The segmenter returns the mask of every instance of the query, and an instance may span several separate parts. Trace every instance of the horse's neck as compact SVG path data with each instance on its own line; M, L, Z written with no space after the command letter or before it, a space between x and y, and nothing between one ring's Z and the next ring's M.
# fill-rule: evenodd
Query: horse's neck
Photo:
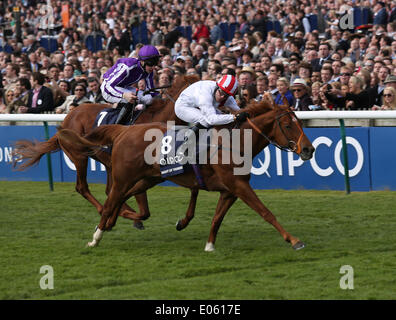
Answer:
M272 132L274 125L274 121L270 119L274 118L270 114L271 110L265 113L253 118L254 119L250 119L260 132L264 133L268 137L272 137ZM252 140L252 156L253 158L269 144L270 142L258 132L247 122L242 126L243 131L247 129L251 130Z

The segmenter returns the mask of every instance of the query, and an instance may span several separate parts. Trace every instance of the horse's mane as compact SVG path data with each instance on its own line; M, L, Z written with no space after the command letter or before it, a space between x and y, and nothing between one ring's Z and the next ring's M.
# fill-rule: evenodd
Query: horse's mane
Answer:
M251 116L249 117L253 118L264 113L274 108L270 101L264 99L258 102L254 101L249 102L247 106L239 111L242 112L246 112Z
M196 75L184 75L180 76L176 76L172 84L172 87L168 89L167 93L174 98L180 93L187 87L192 84L198 81L199 81L199 77Z
M166 92L174 101L171 101L172 100L170 98L166 98L166 102L170 102L168 101L174 102L177 98L180 93L187 87L195 82L199 81L199 77L196 75L183 75L181 76L177 76L172 83L171 87L164 90L168 90ZM157 112L157 108L163 109L164 105L164 100L161 98L155 98L150 106L147 110L150 112Z

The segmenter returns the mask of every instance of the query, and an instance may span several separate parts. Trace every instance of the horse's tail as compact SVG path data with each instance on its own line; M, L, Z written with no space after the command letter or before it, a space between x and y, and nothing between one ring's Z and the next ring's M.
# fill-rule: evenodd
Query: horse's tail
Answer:
M41 158L44 154L58 151L60 148L58 141L58 137L56 133L55 135L48 140L43 142L34 141L26 140L18 140L15 144L13 150L13 165L16 170L22 171L36 164L38 164Z
M128 127L120 125L104 125L94 129L91 133L83 137L73 130L67 129L59 130L58 135L59 143L62 145L66 145L71 146L77 152L89 155L94 155L101 150L101 147L106 146L111 146L113 142L121 133L125 131Z

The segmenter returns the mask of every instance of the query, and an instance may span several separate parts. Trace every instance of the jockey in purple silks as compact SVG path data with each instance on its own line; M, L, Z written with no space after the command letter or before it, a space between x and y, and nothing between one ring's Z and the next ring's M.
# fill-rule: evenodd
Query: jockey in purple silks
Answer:
M131 86L140 80L145 79L147 89L154 89L153 76L154 67L159 63L160 54L154 46L146 45L139 50L138 59L132 58L120 58L103 76L103 82L101 86L101 91L105 100L111 103L117 103L122 106L119 116L116 123L123 123L129 116L132 110L131 105L135 102L142 103L146 105L151 104L153 96L158 95L157 91L143 96L143 92Z

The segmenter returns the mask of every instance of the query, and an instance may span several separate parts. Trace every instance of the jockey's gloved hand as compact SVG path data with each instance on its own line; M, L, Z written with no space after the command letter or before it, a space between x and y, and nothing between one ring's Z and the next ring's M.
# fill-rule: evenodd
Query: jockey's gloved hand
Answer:
M243 123L250 116L247 112L244 111L240 113L235 116L235 121L238 123Z

